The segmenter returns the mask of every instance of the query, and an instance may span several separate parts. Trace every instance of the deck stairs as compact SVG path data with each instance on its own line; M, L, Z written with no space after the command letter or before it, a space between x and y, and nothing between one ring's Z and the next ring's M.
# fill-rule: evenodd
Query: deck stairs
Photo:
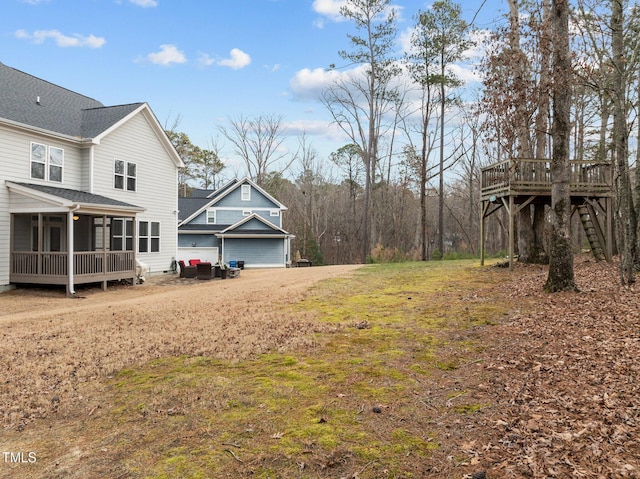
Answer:
M593 206L587 203L584 203L578 207L578 211L585 233L590 245L592 253L595 259L599 261L607 259L605 253L603 246L605 242L604 236Z

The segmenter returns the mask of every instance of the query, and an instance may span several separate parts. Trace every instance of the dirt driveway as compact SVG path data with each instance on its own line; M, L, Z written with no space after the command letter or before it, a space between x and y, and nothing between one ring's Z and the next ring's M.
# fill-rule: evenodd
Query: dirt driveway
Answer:
M0 295L0 323L2 334L0 345L0 365L7 379L0 391L0 421L3 428L20 429L33 420L82 408L90 410L100 398L87 391L87 384L101 377L108 377L121 369L167 355L204 355L223 358L244 358L309 340L307 334L311 326L304 319L278 318L278 305L301 299L310 286L321 280L351 274L359 265L272 270L244 270L238 279L203 281L173 277L154 277L142 286L112 286L105 292L98 289L78 289L76 298L66 298L60 290L20 289Z

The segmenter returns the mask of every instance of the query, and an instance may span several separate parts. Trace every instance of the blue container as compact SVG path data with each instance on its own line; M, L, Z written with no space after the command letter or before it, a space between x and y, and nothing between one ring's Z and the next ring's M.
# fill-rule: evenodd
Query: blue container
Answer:
M236 268L237 266L237 262L236 260L233 260L229 261L229 266L232 268Z

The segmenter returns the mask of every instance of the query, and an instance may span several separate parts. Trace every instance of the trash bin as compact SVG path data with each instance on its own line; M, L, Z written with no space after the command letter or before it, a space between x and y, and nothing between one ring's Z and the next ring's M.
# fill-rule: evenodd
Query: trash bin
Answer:
M229 267L232 268L236 268L237 266L237 261L235 260L230 260L229 263Z
M243 270L245 265L245 261L243 260L238 260L237 263L237 267Z

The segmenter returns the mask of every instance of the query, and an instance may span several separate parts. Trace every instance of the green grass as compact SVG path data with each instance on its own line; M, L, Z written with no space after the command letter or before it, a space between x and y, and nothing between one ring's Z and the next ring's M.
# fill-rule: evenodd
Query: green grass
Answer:
M319 283L305 299L282 314L310 314L321 326L313 350L274 352L244 361L226 361L200 357L163 357L137 369L122 370L110 384L113 400L105 427L121 429L127 445L126 464L133 477L153 478L250 477L340 477L339 468L361 471L359 478L421 477L418 465L438 448L439 440L419 399L431 375L453 373L483 347L470 339L452 340L449 331L495 325L511 306L500 302L477 300L478 293L500 277L472 260L422 263L393 263L363 267L352 277ZM454 411L460 415L476 413L487 405L456 405Z

